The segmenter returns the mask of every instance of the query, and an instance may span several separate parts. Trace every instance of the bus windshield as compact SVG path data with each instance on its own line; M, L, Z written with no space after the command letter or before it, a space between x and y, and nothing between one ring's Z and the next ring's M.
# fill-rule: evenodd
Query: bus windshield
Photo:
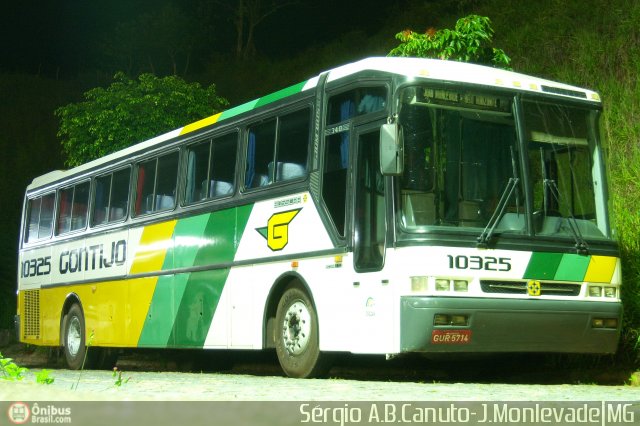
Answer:
M523 145L518 142L513 97L472 89L435 88L430 86L409 86L400 92L399 120L404 142L404 172L400 179L400 219L402 228L412 233L443 229L466 229L476 234L490 226L500 233L523 234L532 233L542 236L559 236L581 240L585 238L606 238L610 233L607 225L603 177L596 137L597 112L549 103L523 101L523 112L526 140ZM525 194L531 193L533 231L526 230ZM529 176L526 180L523 175L521 164L527 164Z

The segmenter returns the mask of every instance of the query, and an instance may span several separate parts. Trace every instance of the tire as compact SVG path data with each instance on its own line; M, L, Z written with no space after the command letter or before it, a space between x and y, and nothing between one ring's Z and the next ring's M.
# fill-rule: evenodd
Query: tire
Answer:
M65 317L63 335L63 349L67 366L73 370L78 370L82 368L90 368L91 360L88 356L85 361L85 355L87 351L85 327L85 322L82 310L78 304L73 304L69 310Z
M322 376L328 372L330 366L327 354L321 353L319 349L319 333L317 316L314 305L307 293L298 286L291 286L283 294L279 302L276 315L275 329L276 351L280 365L287 376L297 378L306 378Z

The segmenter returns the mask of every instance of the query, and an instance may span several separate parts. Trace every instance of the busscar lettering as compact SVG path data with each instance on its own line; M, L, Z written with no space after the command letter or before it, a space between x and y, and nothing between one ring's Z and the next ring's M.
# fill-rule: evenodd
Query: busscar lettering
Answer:
M126 262L126 240L113 241L106 247L102 244L95 245L65 251L61 252L59 260L59 270L60 274L75 273L85 271L91 271L109 268L115 265L120 266Z

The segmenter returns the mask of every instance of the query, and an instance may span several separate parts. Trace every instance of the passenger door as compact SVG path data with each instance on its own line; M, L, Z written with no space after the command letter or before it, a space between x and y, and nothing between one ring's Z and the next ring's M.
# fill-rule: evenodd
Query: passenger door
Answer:
M385 255L386 227L385 179L380 170L379 146L380 132L380 125L365 126L361 129L356 129L357 148L354 178L354 223L353 230L354 268L356 272L371 272L381 270L384 264Z

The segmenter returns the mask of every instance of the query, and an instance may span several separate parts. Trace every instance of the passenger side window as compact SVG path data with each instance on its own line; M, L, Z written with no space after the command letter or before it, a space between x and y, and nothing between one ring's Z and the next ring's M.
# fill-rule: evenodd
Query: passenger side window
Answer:
M349 131L336 134L326 137L326 151L323 182L322 196L336 229L341 237L345 237L346 213L346 202L348 169L349 161Z
M273 162L274 156L276 128L277 120L271 120L268 122L250 127L247 152L247 166L245 176L245 188L256 188L266 186L273 182L273 180L270 175L269 164Z
M363 87L351 90L331 97L328 104L327 125L334 124L348 120L357 116L384 110L386 106L387 91L385 87Z
M31 242L51 237L53 215L55 198L55 193L51 193L43 196L31 199L28 202L27 225L28 227L25 233L25 242Z
M199 143L188 148L187 161L187 175L185 193L185 204L191 204L203 200L212 199L232 195L234 191L237 147L237 133L232 133Z
M126 168L110 174L96 178L94 193L94 204L92 214L92 226L95 226L125 219L128 207L130 180L130 168Z
M307 163L310 132L310 108L305 109L276 117L276 118L250 127L247 148L247 156L245 174L245 188L256 188L265 186L275 182L285 181L306 176L307 172Z
M177 151L139 163L136 188L135 214L139 215L168 210L175 208L176 202L175 198L176 192L179 153Z
M60 235L70 232L86 228L87 220L89 192L89 180L71 187L65 188L60 190L57 225L57 234Z

